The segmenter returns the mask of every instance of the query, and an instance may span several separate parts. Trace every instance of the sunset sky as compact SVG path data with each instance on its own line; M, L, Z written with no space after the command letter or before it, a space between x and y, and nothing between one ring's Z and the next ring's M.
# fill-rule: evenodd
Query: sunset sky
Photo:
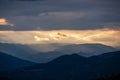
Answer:
M120 4L119 6L120 0L0 0L0 43L5 43L26 44L48 44L52 43L73 44L94 43L99 43L107 45L116 47L120 47L120 36L119 38L120 32Z

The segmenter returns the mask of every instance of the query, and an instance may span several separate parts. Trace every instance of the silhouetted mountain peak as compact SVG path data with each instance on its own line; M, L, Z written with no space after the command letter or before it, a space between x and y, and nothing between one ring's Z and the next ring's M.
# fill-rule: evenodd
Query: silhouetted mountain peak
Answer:
M0 52L0 70L9 70L18 68L31 65L35 63L29 61L20 59L16 57L12 56L2 52Z
M74 65L84 63L85 62L87 58L79 55L77 54L73 54L69 55L64 55L59 57L48 63L48 64L53 65L57 65L69 67Z

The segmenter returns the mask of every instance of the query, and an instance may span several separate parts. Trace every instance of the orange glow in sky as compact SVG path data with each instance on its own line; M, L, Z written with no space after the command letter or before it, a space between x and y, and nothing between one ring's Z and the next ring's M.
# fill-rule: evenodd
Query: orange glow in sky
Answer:
M6 19L4 18L0 18L0 25L5 25L14 26L14 24L8 23Z
M45 31L0 31L0 42L7 43L11 43L28 44L34 44L38 43L41 44L56 43L60 43L75 44L92 43L100 43L111 46L119 46L120 40L120 36L119 38L120 31L114 30L107 30L103 29L99 29L97 30L61 30Z

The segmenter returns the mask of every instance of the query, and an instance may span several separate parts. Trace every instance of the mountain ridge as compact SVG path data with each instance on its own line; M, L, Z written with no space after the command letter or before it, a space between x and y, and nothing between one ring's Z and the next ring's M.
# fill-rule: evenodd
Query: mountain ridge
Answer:
M1 52L0 53L0 72L2 69L2 71L6 70L10 70L20 68L25 66L29 66L34 64L36 63L32 62L18 58L8 54Z
M55 46L59 49L55 49L54 51L44 52L37 51L42 49L41 48L41 47L38 46L44 46L39 44L35 45L36 44L32 45L26 45L12 44L4 43L0 43L0 51L7 53L13 56L18 57L22 59L28 60L34 62L41 63L45 63L50 61L60 56L67 54L78 54L80 55L89 57L90 56L97 55L107 52L115 51L116 49L109 46L104 45L100 44L80 44L64 45L64 46L57 44L53 44L54 48ZM48 46L46 45L43 47L47 46L48 48L50 47L51 49L52 44ZM33 47L36 48L37 46L37 50L35 50L34 51Z
M40 64L36 64L32 66L21 68L21 69L17 71L14 71L11 73L15 75L11 75L9 74L10 77L14 79L21 80L21 79L24 80L28 79L31 80L91 80L95 79L108 75L108 76L114 74L120 74L120 51L116 51L114 52L106 53L99 55L90 57L86 57L80 56L77 54L67 55L61 56L47 63ZM80 61L77 60L79 59Z
M80 55L89 57L90 56L97 55L108 52L116 51L116 49L110 46L105 45L97 43L93 43L91 44L85 43L87 44L75 44L67 45L63 46L56 50L57 51L64 53L68 53L68 54L72 53L76 53L79 54L80 52Z

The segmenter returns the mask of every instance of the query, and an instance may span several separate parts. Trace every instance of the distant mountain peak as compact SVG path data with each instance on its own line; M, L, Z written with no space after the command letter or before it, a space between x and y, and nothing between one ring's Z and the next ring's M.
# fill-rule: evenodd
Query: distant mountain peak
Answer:
M89 57L90 56L97 55L108 52L115 51L116 51L116 49L110 46L108 46L103 44L95 43L91 44L85 43L87 44L76 44L66 45L59 48L54 51L58 51L63 53L70 54L75 53L80 54L80 55Z

